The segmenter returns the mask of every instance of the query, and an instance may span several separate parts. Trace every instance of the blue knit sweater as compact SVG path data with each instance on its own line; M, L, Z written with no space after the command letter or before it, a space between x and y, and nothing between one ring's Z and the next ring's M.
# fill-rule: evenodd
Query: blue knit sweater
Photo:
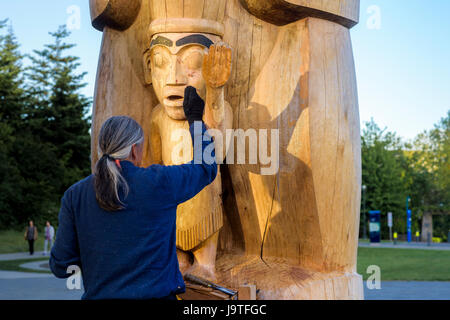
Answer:
M217 172L217 163L208 164L204 161L200 164L191 163L175 166L152 165L147 168L136 167L130 161L121 161L122 173L130 188L128 196L124 199L123 194L119 192L120 199L125 203L126 209L116 212L104 211L97 203L93 186L93 174L70 187L62 197L59 215L59 226L56 236L56 240L51 252L50 265L52 271L58 278L68 278L67 268L72 265L78 265L81 269L85 292L82 299L146 299L163 297L185 291L184 281L180 272L176 252L176 210L178 205L192 198L215 179ZM200 145L214 156L214 148L207 147L211 142L210 137L205 133L206 127L202 124L202 129L197 131L194 138L194 124L190 129L194 145Z

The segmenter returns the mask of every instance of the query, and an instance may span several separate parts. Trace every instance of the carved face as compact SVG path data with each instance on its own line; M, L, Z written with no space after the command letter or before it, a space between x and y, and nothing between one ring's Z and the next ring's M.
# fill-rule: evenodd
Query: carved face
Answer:
M186 119L183 109L184 91L187 86L192 86L196 88L200 96L204 99L206 93L205 82L202 75L202 65L204 55L208 52L209 46L221 39L217 36L206 34L178 33L161 33L153 36L151 41L150 48L146 53L144 58L146 70L146 77L149 78L151 72L151 81L159 101L163 106L167 114L172 118L178 120L182 120Z

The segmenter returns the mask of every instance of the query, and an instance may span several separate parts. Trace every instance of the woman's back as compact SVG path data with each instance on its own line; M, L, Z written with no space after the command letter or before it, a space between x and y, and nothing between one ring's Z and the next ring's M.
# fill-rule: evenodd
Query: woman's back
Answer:
M175 238L176 204L172 201L168 190L160 187L165 183L160 171L165 169L158 166L150 167L144 175L143 169L135 167L131 162L122 162L123 174L130 187L125 210L114 212L105 211L98 206L93 188L93 179L92 175L76 184L66 192L65 196L70 204L67 214L72 215L78 241L85 290L84 299L93 299L128 298L142 299L166 296L175 291L185 288L179 269L175 249ZM63 238L71 234L60 234Z

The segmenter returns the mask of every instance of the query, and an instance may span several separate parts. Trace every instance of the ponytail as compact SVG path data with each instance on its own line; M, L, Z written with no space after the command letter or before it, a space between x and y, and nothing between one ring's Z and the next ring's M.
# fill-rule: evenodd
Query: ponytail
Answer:
M98 150L100 159L96 163L94 175L94 186L97 201L100 207L108 211L118 211L124 209L124 204L120 199L119 190L122 190L125 198L128 194L130 188L122 174L121 169L116 163L117 160L123 160L128 158L132 149L132 145L143 143L143 130L136 121L129 117L121 116L109 118L100 129Z

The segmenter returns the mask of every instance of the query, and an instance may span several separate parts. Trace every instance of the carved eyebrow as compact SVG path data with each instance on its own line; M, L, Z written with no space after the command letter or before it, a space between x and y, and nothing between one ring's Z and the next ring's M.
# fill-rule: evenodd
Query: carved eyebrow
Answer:
M169 39L162 36L158 36L157 38L151 41L150 47L154 46L155 45L160 44L165 46L172 47L173 43L173 41Z
M192 44L194 43L202 45L209 49L212 44L213 46L213 42L210 39L203 35L197 34L193 34L195 35L190 35L180 39L176 42L176 46L182 46L188 44Z

